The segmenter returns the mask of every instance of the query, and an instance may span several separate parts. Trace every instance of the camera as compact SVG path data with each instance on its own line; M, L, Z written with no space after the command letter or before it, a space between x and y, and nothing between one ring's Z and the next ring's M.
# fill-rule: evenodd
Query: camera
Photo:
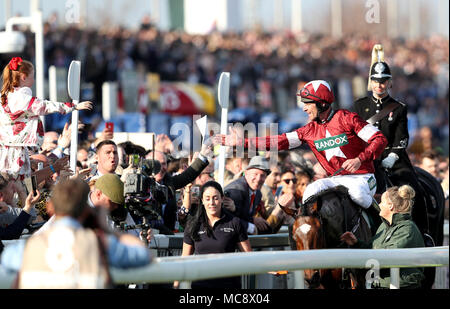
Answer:
M133 172L127 175L125 180L124 187L125 205L128 210L136 222L142 222L145 224L149 223L147 227L159 228L163 225L162 220L162 205L168 202L168 187L158 184L153 175L159 173L161 166L159 162L155 160L148 160L140 158L136 155L131 155L129 159L131 167L133 165ZM116 224L123 228L124 225L120 222L125 220L117 220Z

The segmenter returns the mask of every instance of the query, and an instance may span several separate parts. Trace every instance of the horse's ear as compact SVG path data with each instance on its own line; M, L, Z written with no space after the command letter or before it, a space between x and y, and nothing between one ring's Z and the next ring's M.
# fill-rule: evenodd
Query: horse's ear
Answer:
M311 213L317 213L318 211L318 201L316 201L310 205Z
M288 215L293 217L295 220L297 217L297 211L292 209L291 208L279 205L282 210Z

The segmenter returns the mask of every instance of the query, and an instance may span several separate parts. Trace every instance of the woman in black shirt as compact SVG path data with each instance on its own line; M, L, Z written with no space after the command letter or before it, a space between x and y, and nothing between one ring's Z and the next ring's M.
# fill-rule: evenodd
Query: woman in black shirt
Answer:
M233 216L225 210L222 206L224 195L222 188L219 183L213 181L209 181L202 186L200 190L201 201L196 213L188 219L184 235L182 256L188 256L194 254L230 253L235 252L238 247L240 251L247 252L251 251L251 247L248 238L247 232L243 227L239 218ZM233 277L231 278L224 278L196 281L192 283L191 288L241 288L240 277ZM174 282L174 287L178 288L178 282Z

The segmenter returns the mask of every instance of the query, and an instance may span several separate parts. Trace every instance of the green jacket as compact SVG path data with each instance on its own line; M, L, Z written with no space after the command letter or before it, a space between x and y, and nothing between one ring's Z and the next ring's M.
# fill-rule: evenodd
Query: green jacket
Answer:
M397 213L393 215L392 224L382 218L382 222L373 238L369 243L358 240L354 247L362 248L383 249L410 248L425 247L424 241L420 232L417 226L411 219L411 215L408 213ZM400 288L420 288L422 280L425 279L422 268L400 268ZM390 284L390 269L380 269L380 277L379 284L373 287L389 288Z

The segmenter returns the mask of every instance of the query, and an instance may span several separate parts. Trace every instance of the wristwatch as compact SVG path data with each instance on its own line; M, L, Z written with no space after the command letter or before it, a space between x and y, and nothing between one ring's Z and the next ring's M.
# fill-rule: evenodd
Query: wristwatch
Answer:
M183 206L179 209L179 213L184 214L182 215L187 215L189 214L189 210L187 209Z

